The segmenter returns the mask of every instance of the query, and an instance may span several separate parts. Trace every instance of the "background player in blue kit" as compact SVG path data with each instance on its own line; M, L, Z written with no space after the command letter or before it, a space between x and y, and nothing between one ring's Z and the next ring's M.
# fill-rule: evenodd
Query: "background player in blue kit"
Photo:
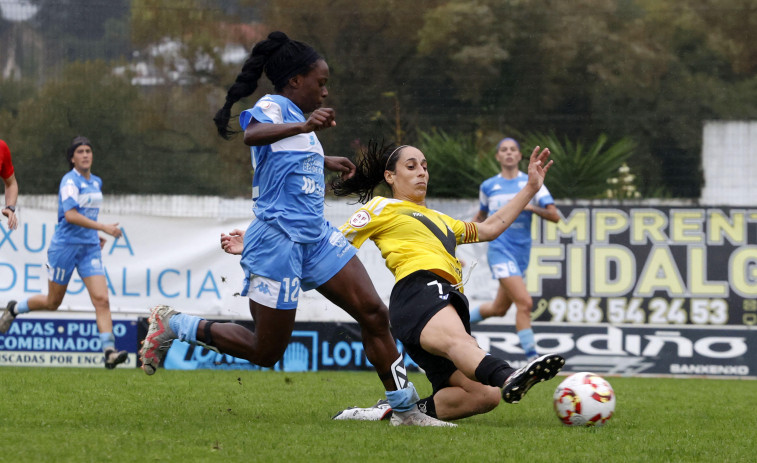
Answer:
M99 211L102 204L102 180L91 172L93 157L92 143L85 137L77 136L67 150L67 158L72 169L62 177L58 194L58 224L48 249L48 294L34 296L19 302L11 301L0 318L0 332L6 332L17 315L38 310L56 311L64 298L69 281L75 268L83 281L95 308L96 320L105 357L105 367L111 369L128 358L127 350L116 351L106 278L100 251L106 240L98 235L100 230L118 239L122 233L117 223L105 224L97 222Z
M366 355L377 371L385 387L387 398L395 411L394 425L438 426L447 424L421 413L415 403L419 399L414 387L407 379L405 367L389 328L388 310L379 297L365 269L356 256L356 250L323 216L325 186L324 169L341 172L344 178L353 175L356 167L346 158L325 156L315 132L336 126L334 109L320 107L327 96L328 65L309 45L289 39L283 32L272 32L268 39L256 44L227 94L225 106L214 117L220 135L227 139L232 133L228 126L231 108L236 101L253 93L263 72L273 84L276 94L263 96L251 109L242 112L239 118L246 145L250 146L254 172L252 186L255 217L244 235L241 264L245 275L243 294L249 297L250 311L255 323L254 332L234 323L217 323L177 312L165 305L152 308L148 332L140 352L145 372L152 375L164 357L173 339L204 345L262 366L271 367L283 356L291 338L300 292L315 289L355 318L360 323Z
M558 222L560 217L552 196L543 184L540 189L509 228L496 239L489 244L487 256L493 277L499 279L499 287L495 300L471 309L470 314L471 324L493 316L504 316L514 302L517 308L515 326L524 352L528 360L538 357L531 322L532 298L528 292L523 278L530 259L532 217L534 213L549 221ZM506 204L527 184L528 175L517 168L522 156L518 142L511 138L504 138L497 146L496 158L502 168L499 174L484 181L480 188L480 210L472 221L481 222Z

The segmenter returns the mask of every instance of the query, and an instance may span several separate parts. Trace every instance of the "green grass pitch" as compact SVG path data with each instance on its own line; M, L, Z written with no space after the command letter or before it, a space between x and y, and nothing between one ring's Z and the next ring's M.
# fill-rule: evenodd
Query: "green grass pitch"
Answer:
M0 462L207 461L216 462L388 462L392 461L465 462L652 462L663 461L740 462L755 461L757 446L754 437L757 426L757 382L748 380L608 378L617 393L616 415L602 428L568 428L559 423L552 409L551 396L562 377L536 386L517 406L503 403L491 413L458 421L458 428L394 428L387 422L336 422L329 418L337 411L351 405L369 406L384 394L376 375L366 372L285 373L266 371L160 371L150 378L138 369L99 370L1 367L0 372ZM421 374L410 374L422 397L431 390Z

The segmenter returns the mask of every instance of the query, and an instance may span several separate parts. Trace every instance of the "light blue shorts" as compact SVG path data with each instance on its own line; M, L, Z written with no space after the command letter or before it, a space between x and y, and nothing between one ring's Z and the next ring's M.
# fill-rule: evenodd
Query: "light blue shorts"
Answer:
M282 309L296 309L300 292L314 289L325 283L338 273L358 251L347 241L338 229L327 223L328 230L323 239L315 243L297 243L290 240L288 236L279 229L259 220L253 220L245 234L241 265L245 274L242 293L254 301L267 307Z
M101 249L99 244L64 244L52 245L48 248L48 260L47 267L49 280L64 286L68 284L75 268L81 278L86 278L92 276L105 274L104 268L102 264L101 253Z
M495 279L499 279L517 276L523 277L528 265L529 253L520 253L516 254L504 249L496 249L489 246L487 257L491 272Z

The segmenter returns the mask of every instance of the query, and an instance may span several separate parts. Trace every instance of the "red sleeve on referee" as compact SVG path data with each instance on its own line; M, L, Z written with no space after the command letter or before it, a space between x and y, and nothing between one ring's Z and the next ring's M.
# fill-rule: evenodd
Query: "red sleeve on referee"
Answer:
M11 155L10 151L7 145L4 141L0 140L0 177L4 179L9 177L14 174L14 169L12 164Z

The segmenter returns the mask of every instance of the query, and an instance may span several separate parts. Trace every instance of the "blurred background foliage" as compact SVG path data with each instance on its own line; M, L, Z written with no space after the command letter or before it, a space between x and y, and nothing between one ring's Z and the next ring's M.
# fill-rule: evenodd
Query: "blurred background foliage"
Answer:
M253 44L275 29L314 46L332 67L327 105L337 109L337 128L318 133L327 154L352 156L357 146L372 138L420 145L432 164L431 195L473 197L481 180L496 173L494 146L505 135L520 135L525 157L537 141L547 140L556 156L552 191L558 197L598 197L624 162L633 173L635 190L642 196L698 197L702 188L701 151L703 121L757 118L757 44L749 32L757 29L757 0L578 0L567 2L552 0L265 0L0 0L0 137L10 144L22 193L53 193L67 166L63 153L75 134L87 135L95 145L95 173L104 178L108 193L250 195L250 154L239 137L227 143L215 134L212 119ZM272 88L263 78L258 92L233 108L236 115ZM610 164L606 153L614 153L620 164Z
M625 165L624 170L629 168L625 163L635 152L635 144L630 138L623 138L611 144L605 134L600 134L597 139L587 146L581 142L574 142L566 138L562 139L553 133L544 134L530 132L520 136L522 146L538 147L549 147L551 154L550 159L554 161L555 170L550 170L545 182L552 195L556 198L602 198L609 197L617 199L621 197L615 192L608 193L608 188L617 182L619 171ZM529 152L524 152L520 170L527 171ZM634 195L623 195L623 199L633 199ZM634 178L626 182L631 185Z

